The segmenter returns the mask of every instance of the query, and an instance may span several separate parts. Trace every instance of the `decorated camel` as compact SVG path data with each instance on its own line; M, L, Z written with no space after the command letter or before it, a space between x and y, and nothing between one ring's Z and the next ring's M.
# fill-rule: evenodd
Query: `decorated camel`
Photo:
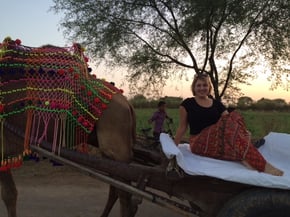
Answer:
M2 198L7 208L8 217L16 217L16 209L17 191L10 169L20 167L24 159L31 155L30 144L39 145L43 142L48 142L52 145L51 152L57 153L64 147L74 151L86 152L88 143L99 147L102 154L109 158L127 163L131 161L133 145L135 141L135 115L131 106L123 95L121 90L108 83L89 74L87 63L88 59L84 56L82 47L78 44L68 47L57 47L49 45L34 48L22 45L20 40L13 40L8 37L0 44L0 76L1 80L0 99L0 180L2 188ZM128 206L130 196L126 193L111 187L111 194L117 197L119 192L121 207L121 216L130 216ZM12 125L24 133L23 138L18 137L10 130ZM108 215L104 212L103 216Z

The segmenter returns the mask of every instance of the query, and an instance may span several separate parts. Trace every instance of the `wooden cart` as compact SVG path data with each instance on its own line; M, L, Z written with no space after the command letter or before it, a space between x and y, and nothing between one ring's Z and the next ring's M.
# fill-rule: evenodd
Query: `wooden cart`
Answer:
M31 149L46 157L78 169L85 173L97 178L106 183L128 192L132 194L135 205L139 205L144 199L182 214L186 216L213 217L290 217L290 190L286 190L260 187L227 181L215 178L203 176L190 176L185 174L183 178L166 174L166 169L169 162L161 152L146 148L146 146L138 145L134 148L134 160L130 164L119 162L104 158L77 152L73 150L62 148L58 154L51 152L52 148L49 143L44 143L39 146L31 146ZM14 127L7 125L14 134L23 137L23 133Z
M47 157L79 169L109 184L133 194L135 200L139 205L145 199L188 216L213 217L213 216L222 217L290 217L290 191L284 190L265 188L231 182L204 176L197 176L171 177L166 175L166 168L162 166L163 158L155 152L146 150L139 148L134 148L135 157L133 163L129 164L118 162L111 160L79 153L72 150L62 149L59 156L52 153L46 150L51 150L49 144L45 144L40 147L32 146L32 149ZM131 182L131 185L120 181L118 180L127 180Z

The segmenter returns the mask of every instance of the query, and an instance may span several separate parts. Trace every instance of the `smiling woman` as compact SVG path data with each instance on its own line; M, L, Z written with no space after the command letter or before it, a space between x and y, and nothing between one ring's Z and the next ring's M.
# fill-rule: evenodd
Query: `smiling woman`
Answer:
M277 176L282 176L284 172L268 163L251 142L251 135L246 126L242 116L238 112L234 111L229 113L224 105L220 102L210 97L211 86L209 78L206 74L199 74L193 79L192 88L194 97L188 98L183 101L179 109L180 116L179 125L174 140L175 144L179 145L183 136L186 133L188 125L190 130L190 140L189 142L191 151L195 154L212 158L224 160L240 162L247 167L255 170Z

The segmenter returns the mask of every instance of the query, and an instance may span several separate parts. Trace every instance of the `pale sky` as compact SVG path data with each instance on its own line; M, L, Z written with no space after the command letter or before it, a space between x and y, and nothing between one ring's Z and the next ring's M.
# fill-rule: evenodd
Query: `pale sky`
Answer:
M1 0L0 15L0 43L5 37L9 36L13 39L19 38L22 42L22 44L29 46L40 46L46 44L51 44L61 46L71 45L73 43L66 40L63 35L63 29L60 28L60 24L61 15L57 15L48 9L53 5L52 0ZM246 96L251 96L255 101L263 97L271 99L280 98L284 99L288 102L290 102L290 93L280 88L274 91L269 91L270 85L264 76L253 81L251 86L243 86L242 90ZM163 92L166 96L179 96L185 98L191 96L190 87L191 81L181 81L179 80L177 84L173 81L169 81ZM120 77L123 74L119 72L121 71L108 73L107 69L99 70L94 72L99 78L105 78L106 80L113 81L124 89L125 93L128 92L126 85L122 86L124 82Z

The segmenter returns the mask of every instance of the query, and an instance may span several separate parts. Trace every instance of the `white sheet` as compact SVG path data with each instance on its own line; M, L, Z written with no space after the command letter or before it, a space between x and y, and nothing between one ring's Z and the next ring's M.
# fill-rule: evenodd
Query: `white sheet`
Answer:
M285 134L272 132L263 138L266 140L264 145L259 148L260 153L264 156L267 161L284 171L284 175L281 177L274 176L248 169L240 163L236 162L225 161L199 156L192 153L191 152L188 144L181 144L177 147L169 135L163 133L160 135L160 139L163 151L169 159L176 155L178 165L184 170L184 172L190 175L200 175L214 177L230 181L264 187L284 189L290 189L290 134Z

